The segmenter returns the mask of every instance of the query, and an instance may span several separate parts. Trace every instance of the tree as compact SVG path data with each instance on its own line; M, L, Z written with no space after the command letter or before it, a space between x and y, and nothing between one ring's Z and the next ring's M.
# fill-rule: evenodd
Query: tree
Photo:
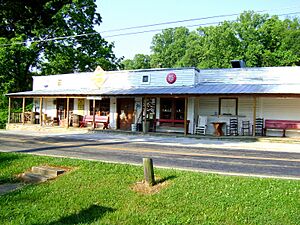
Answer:
M116 58L112 50L114 46L103 39L100 34L95 31L94 27L101 24L101 17L96 11L96 5L94 0L29 0L24 2L17 0L2 0L0 6L0 79L1 95L11 92L30 90L32 81L31 76L38 73L47 74L67 73L85 71L92 71L99 65L106 70L112 70L118 68L120 60ZM0 106L3 105L3 98L0 98ZM70 38L62 38L66 36Z
M148 55L140 54L136 54L132 60L130 59L123 60L121 64L122 64L122 67L127 70L140 69L146 69L151 68L150 63L150 56Z
M227 68L231 66L230 61L236 58L239 58L239 39L235 36L235 32L233 28L233 24L225 21L225 22L221 23L217 26L202 27L198 28L199 35L201 46L199 53L197 67L202 68Z
M271 17L267 14L259 14L249 11L241 14L237 19L237 21L231 22L226 21L221 23L216 26L200 27L195 31L191 32L186 28L174 28L163 30L161 34L156 34L153 38L152 46L151 65L153 67L160 65L164 67L192 66L200 68L226 68L231 67L230 61L234 59L241 59L245 60L248 67L276 66L299 65L300 61L299 19L289 20L291 19L281 20L276 16Z
M161 34L156 34L153 38L151 48L153 55L151 55L151 67L178 67L182 66L181 61L185 54L187 41L187 37L189 36L189 30L184 27L179 27L177 28L171 28L163 30Z

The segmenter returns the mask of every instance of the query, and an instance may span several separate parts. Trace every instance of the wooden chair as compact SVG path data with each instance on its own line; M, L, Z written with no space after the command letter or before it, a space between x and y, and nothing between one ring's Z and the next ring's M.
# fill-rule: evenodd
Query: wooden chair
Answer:
M204 135L206 135L207 123L207 116L198 116L198 122L195 129L195 134Z
M250 130L250 121L242 121L242 123L241 132L244 137L245 133L249 136L251 135Z
M232 135L237 136L238 134L238 119L236 118L231 118L229 124L229 135Z
M255 136L263 136L264 134L264 118L256 118L255 129Z

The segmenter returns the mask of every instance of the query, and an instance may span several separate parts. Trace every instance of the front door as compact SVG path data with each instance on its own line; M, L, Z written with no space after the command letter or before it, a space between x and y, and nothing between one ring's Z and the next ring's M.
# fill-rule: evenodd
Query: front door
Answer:
M131 130L131 124L134 123L134 116L133 118L134 112L134 99L132 98L125 98L121 99L117 99L117 103L118 119L118 128L122 130Z

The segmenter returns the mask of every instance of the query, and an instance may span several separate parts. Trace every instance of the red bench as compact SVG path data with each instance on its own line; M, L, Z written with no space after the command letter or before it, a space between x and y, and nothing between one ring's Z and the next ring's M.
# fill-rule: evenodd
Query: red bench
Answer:
M108 129L109 121L109 116L101 116L95 115L95 124L96 126L101 123L103 124L103 129ZM93 115L86 115L83 117L83 121L80 122L80 127L86 127L88 123L93 123Z
M283 130L283 137L285 137L286 131L286 130L295 129L300 129L300 121L294 120L265 120L265 134L267 129L276 129Z
M156 119L156 122L167 123L183 123L184 125L184 120L169 119ZM187 124L189 124L189 122L191 121L187 120Z

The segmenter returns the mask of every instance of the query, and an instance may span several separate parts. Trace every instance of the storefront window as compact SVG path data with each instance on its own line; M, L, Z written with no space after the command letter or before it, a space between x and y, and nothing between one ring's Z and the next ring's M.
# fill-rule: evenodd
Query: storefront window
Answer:
M105 116L109 114L110 108L110 99L108 98L104 98L101 100L95 100L95 111L96 115L103 116ZM93 100L90 100L90 115L93 115Z
M238 106L238 99L236 98L220 98L219 101L219 115L236 115L238 114L237 110L238 112L237 104Z

